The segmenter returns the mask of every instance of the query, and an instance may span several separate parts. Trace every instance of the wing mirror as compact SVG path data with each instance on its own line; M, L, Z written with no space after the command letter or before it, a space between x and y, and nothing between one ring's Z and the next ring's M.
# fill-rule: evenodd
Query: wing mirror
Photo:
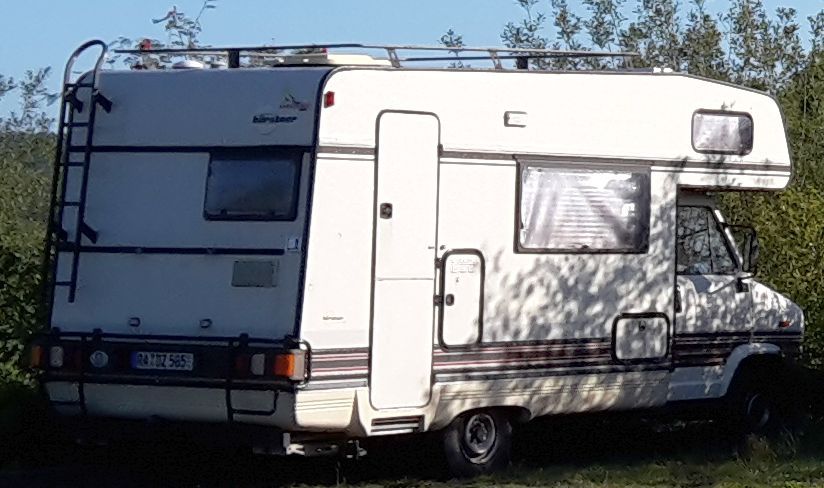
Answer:
M727 227L731 230L740 256L743 258L742 271L756 276L758 268L758 262L760 251L760 246L757 233L752 226L738 225L728 225Z

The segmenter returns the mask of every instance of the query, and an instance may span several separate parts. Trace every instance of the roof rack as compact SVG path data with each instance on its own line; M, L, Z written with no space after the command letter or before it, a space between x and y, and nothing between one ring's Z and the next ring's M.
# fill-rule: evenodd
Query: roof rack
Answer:
M492 60L495 69L504 69L501 60L516 60L516 68L526 69L530 59L563 58L626 58L630 67L632 59L640 54L633 52L586 51L570 51L542 49L494 47L457 47L406 45L377 45L354 43L338 43L336 44L313 44L247 47L213 47L116 50L116 53L127 54L209 55L223 56L227 58L229 68L239 68L241 57L263 57L274 55L284 55L283 51L293 51L326 52L333 49L351 49L384 50L392 66L398 68L404 63L434 61L459 61ZM398 51L449 52L453 55L443 55L400 57ZM462 53L484 53L464 57Z

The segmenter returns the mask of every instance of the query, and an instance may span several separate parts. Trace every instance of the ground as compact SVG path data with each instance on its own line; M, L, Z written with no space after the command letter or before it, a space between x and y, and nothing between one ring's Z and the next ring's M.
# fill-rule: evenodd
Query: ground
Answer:
M5 467L0 470L0 486L85 486L97 488L141 486L227 486L260 487L287 486L345 486L442 487L460 485L470 487L504 486L509 487L660 487L682 486L699 487L781 487L824 486L824 421L805 420L803 427L770 442L760 439L733 439L724 433L723 425L712 423L667 423L613 417L537 421L517 429L513 467L498 476L461 482L445 479L434 439L410 438L373 446L368 457L356 463L347 462L339 466L330 459L272 458L206 448L182 439L170 444L77 449L50 438L47 432L37 445L26 445L26 438L18 438L21 448L5 455Z

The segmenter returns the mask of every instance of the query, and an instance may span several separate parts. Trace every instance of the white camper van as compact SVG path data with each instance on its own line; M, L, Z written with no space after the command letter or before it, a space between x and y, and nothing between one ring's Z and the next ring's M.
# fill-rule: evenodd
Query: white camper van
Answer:
M509 59L582 55L547 51L461 49L471 59L490 58L492 69L440 67L444 54L404 59L389 45L386 60L364 55L279 55L269 47L136 54L222 56L228 64L187 61L178 69L100 70L106 46L98 41L83 46L104 48L96 69L71 82L67 68L49 245L50 326L32 347L32 362L57 413L81 422L158 420L249 431L251 446L268 452L310 454L338 451L350 442L372 437L440 431L453 472L469 476L506 465L513 423L551 414L646 409L714 399L739 408L737 414L757 427L771 421L773 384L799 352L804 325L800 307L754 278L758 247L752 230L738 240L708 191L781 191L791 180L792 167L781 110L773 97L753 90L665 70L539 71L506 68ZM357 45L312 47L362 49Z

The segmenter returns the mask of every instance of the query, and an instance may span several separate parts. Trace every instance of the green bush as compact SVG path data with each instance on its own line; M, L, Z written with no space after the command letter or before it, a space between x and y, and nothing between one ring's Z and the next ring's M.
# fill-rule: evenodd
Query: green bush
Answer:
M26 377L19 367L21 354L27 339L33 331L42 325L40 301L40 269L49 190L48 162L52 155L53 147L53 136L46 134L16 133L0 134L0 240L0 382L26 382Z
M758 278L789 297L804 309L807 328L807 335L805 347L805 360L816 367L824 363L824 192L808 186L794 186L779 194L727 194L724 199L729 217L734 221L751 223L757 229L761 243L761 252Z

